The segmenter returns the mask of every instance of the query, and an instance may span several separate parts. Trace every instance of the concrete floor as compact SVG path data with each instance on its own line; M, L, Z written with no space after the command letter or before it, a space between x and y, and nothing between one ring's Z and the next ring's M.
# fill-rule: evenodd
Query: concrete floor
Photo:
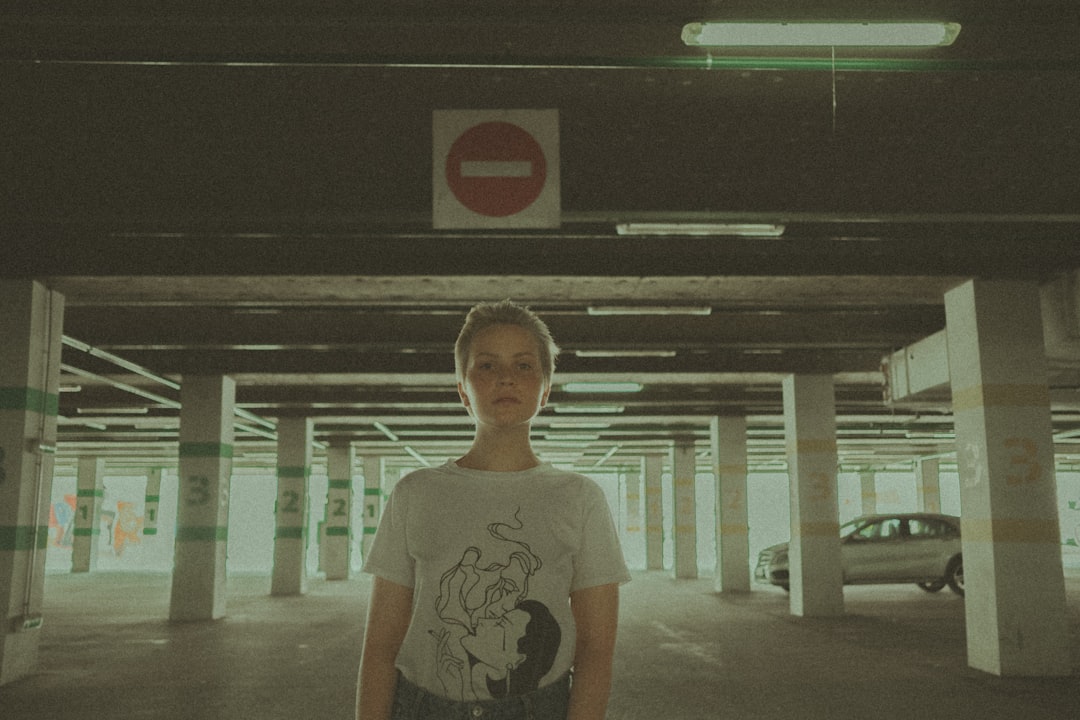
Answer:
M845 588L846 616L835 619L792 618L784 592L765 587L748 595L730 597L713 594L711 580L675 581L665 574L639 572L623 592L622 617L609 719L669 719L810 720L817 718L927 718L1057 720L1080 718L1080 573L1073 569L1067 577L1074 674L1058 679L1000 679L967 668L962 600L946 591L931 596L912 586ZM227 618L216 622L177 624L166 622L170 579L164 575L97 573L89 575L49 575L39 673L0 688L0 720L93 718L346 720L351 719L368 578L329 583L315 578L304 597L270 598L268 577L230 577Z

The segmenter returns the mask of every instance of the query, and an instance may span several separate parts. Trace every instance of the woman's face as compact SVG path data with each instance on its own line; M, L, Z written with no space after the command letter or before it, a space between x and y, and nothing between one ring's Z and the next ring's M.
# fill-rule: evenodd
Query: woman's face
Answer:
M546 403L550 389L541 369L538 339L518 325L501 324L491 326L477 333L471 342L463 382L457 385L463 403L479 424L510 427L530 422Z
M477 621L473 634L469 635L462 639L462 646L480 662L496 670L508 671L515 668L525 660L525 656L518 651L518 643L524 636L531 616L523 610L515 609L498 618L482 618Z

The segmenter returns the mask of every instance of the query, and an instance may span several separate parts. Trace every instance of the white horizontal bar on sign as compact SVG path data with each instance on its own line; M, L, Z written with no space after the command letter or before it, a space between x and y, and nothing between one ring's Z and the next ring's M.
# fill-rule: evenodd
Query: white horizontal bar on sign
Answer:
M484 161L462 161L460 171L461 177L531 177L533 173L532 161L504 161L486 160Z

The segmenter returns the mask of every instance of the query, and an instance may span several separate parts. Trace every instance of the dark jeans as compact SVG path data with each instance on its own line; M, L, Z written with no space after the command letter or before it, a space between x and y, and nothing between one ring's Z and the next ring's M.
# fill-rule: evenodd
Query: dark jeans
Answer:
M455 701L432 694L408 681L399 672L391 720L566 720L571 676L567 675L554 683L527 694L504 699L466 702Z

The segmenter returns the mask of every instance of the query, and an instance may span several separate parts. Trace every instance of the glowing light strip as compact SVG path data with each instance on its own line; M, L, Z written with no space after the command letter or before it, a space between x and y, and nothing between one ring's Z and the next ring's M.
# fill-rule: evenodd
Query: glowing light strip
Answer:
M924 22L867 23L863 22L844 22L826 23L804 22L777 23L744 22L722 23L698 22L685 25L682 34L683 42L689 46L724 47L813 46L904 47L930 47L951 45L961 31L959 23Z

